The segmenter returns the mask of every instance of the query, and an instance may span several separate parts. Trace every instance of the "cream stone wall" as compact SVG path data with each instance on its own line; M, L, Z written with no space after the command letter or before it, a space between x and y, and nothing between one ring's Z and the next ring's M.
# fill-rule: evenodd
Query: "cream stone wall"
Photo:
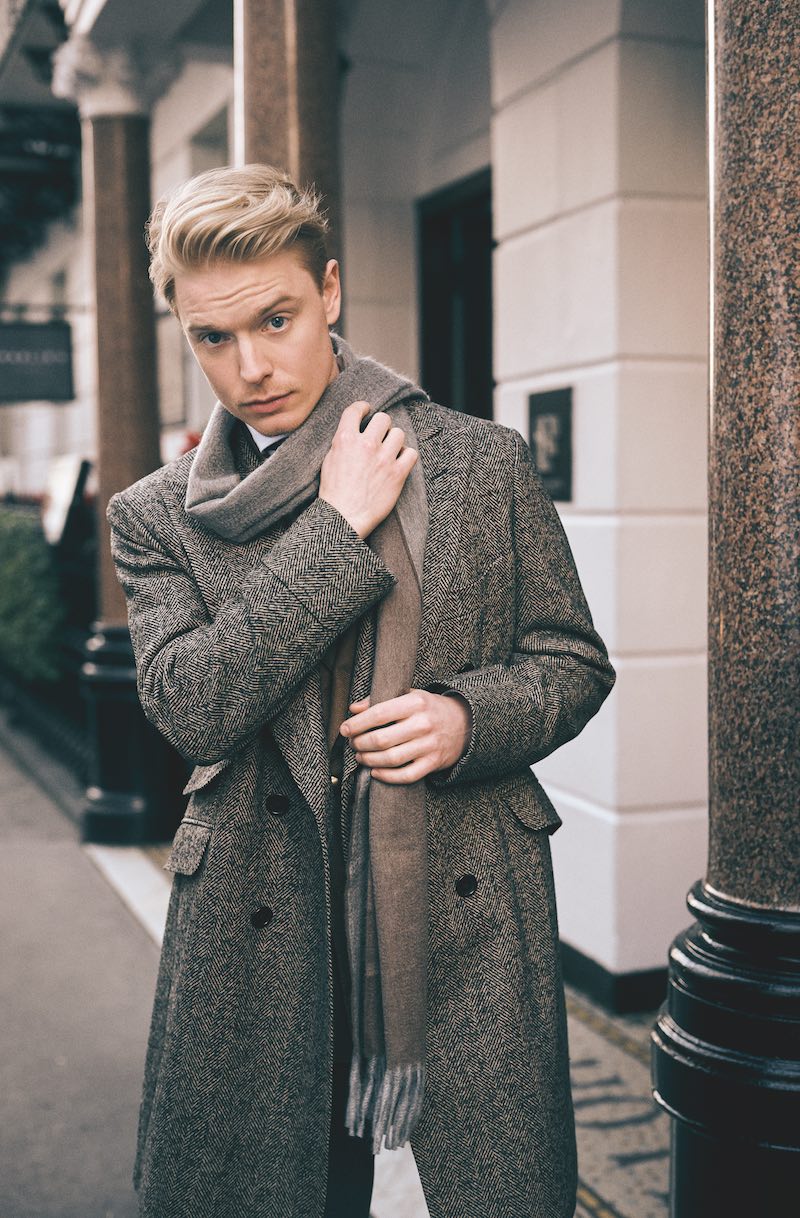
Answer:
M490 113L487 15L484 0L411 0L402 6L385 0L350 5L350 19L343 31L341 49L349 66L343 82L342 141L343 253L347 336L356 347L415 377L419 372L415 200L490 165Z
M565 820L553 843L562 938L615 974L663 966L672 936L688 922L684 893L704 871L706 836L705 498L707 287L703 5L512 0L498 7L491 28L496 250L495 260L496 418L527 433L528 394L561 386L573 386L574 497L558 505L596 621L618 671L618 684L608 704L580 737L536 768Z

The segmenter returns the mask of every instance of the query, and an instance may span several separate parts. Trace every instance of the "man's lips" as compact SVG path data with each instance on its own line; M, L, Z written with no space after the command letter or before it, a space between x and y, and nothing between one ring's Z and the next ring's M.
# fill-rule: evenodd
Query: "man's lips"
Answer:
M268 412L278 408L290 397L292 390L286 393L278 395L273 395L267 398L253 400L243 403L243 407L258 412Z

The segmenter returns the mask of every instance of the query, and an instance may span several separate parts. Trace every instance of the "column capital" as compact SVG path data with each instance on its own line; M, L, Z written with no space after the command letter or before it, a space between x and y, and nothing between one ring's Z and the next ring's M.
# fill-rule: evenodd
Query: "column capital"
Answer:
M165 89L180 67L180 56L175 48L169 59L163 58L145 63L134 53L121 47L99 47L89 36L73 34L56 52L53 58L52 90L55 95L76 102L82 118L147 115L153 103Z

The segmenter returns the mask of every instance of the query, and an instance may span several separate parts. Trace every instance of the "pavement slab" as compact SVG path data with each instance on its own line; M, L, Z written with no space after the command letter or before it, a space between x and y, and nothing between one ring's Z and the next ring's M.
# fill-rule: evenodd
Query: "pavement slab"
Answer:
M131 1176L145 1047L158 961L158 948L117 897L81 847L76 830L16 765L0 752L0 1010L0 1217L5 1218L133 1218L137 1209Z

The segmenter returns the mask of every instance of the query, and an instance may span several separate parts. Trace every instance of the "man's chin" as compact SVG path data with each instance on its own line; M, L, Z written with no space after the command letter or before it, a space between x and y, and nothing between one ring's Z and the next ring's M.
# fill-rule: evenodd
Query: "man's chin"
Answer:
M285 409L259 411L257 408L241 408L230 411L238 418L260 434L265 437L284 435L296 430L312 412L313 406L306 408L294 402Z

